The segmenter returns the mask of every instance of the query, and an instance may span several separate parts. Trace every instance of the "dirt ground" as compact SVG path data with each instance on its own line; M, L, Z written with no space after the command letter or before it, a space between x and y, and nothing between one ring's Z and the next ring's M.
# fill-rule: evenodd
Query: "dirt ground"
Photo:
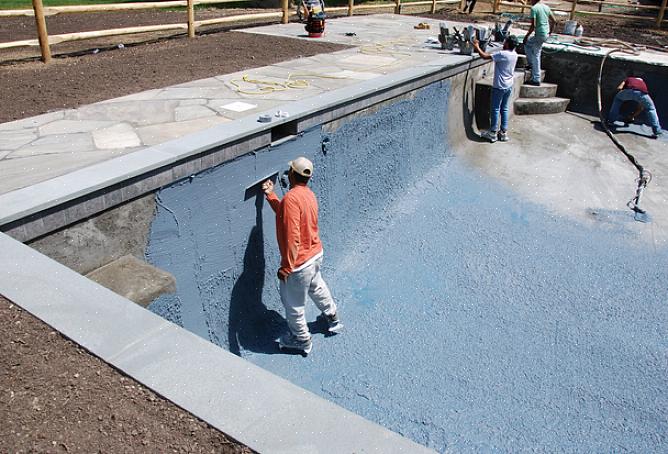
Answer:
M193 39L168 39L157 42L132 45L94 54L89 52L76 57L54 58L48 66L36 60L0 66L0 103L3 107L0 111L0 123L32 116L50 111L75 107L142 91L215 76L287 60L294 58L339 50L345 46L319 42L305 43L291 39L247 34L239 32L226 32L198 36Z
M112 368L8 301L0 298L0 381L0 453L17 453L98 452L103 453L131 452L192 453L249 453L253 451L229 439L225 435Z
M0 335L4 340L0 349L0 418L0 452L251 452L191 415L169 403L76 346L30 315L0 298ZM265 65L293 58L338 50L344 46L224 31L228 29L209 29L195 40L173 35L137 35L78 42L55 46L51 50L59 56L48 66L36 60L39 51L33 48L0 52L0 123L28 117L54 110L73 107L142 91ZM169 11L53 16L46 20L51 34L151 24L182 22L184 13ZM583 18L586 36L616 38L640 44L668 46L668 32L654 30L647 21L623 22L617 19ZM0 42L33 38L33 18L0 18ZM496 20L488 3L479 2L476 14L462 15L451 9L439 11L435 17L459 21ZM239 11L198 11L198 20Z

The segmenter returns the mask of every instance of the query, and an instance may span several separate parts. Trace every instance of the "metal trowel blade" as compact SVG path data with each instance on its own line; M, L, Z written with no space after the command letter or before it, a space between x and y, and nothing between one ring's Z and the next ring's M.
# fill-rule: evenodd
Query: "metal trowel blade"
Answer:
M275 172L264 177L254 182L245 188L245 193L244 200L248 200L262 193L262 184L267 180L271 180L275 185L278 178L278 171Z

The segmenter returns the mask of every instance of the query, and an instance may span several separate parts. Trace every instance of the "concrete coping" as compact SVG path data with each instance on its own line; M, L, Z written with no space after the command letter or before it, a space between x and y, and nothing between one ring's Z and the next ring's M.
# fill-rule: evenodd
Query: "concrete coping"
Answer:
M414 81L437 75L442 79L457 72L470 68L477 58L450 54L438 56L428 64L410 68L321 94L311 98L292 102L231 122L215 126L208 129L87 167L37 184L0 195L0 227L112 186L189 159L202 153L244 140L249 137L268 132L275 128L310 117L316 114L369 97ZM265 113L274 119L269 123L260 123L257 118ZM272 116L277 110L286 111L291 115L286 118L277 118ZM479 60L478 65L487 63Z
M0 232L0 293L92 353L186 410L258 452L291 453L425 453L433 451L367 420L242 359L89 280L73 271Z

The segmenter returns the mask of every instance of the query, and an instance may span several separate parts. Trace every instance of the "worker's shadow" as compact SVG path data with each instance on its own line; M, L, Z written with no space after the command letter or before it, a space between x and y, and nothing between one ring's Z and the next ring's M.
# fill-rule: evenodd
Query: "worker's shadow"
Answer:
M612 128L612 132L616 135L620 135L625 134L634 135L640 137L649 138L653 136L650 133L644 132L642 123L632 123L625 126L616 126ZM605 132L604 128L599 120L594 120L596 121L591 121L594 129L601 132Z
M467 139L474 142L487 142L487 140L483 139L477 131L475 131L473 125L476 120L475 115L475 94L476 86L475 81L471 74L471 70L467 70L465 80L463 86L462 101L463 123Z
M228 326L229 326L228 337L229 350L233 353L240 356L242 349L254 352L269 354L279 353L276 339L286 330L286 321L278 312L268 309L263 303L262 299L265 276L265 262L262 214L264 199L263 194L258 194L255 199L256 217L255 224L250 232L243 260L243 270L234 284L231 295Z

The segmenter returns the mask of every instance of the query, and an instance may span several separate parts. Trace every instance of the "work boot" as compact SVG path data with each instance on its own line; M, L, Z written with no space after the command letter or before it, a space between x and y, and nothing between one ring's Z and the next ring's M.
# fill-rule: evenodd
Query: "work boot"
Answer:
M507 131L500 130L498 134L498 140L502 142L507 142L509 141L509 137L508 136Z
M497 133L498 132L489 130L484 132L481 135L481 137L493 143L497 141Z
M653 131L652 138L657 139L661 136L662 136L663 132L662 130L657 128L653 128Z
M526 85L537 86L541 86L541 82L539 81L530 80L523 83Z
M310 353L312 349L312 344L311 337L304 339L299 339L292 334L291 332L287 332L278 339L279 349L286 349L302 351L305 355L306 354Z
M321 316L326 322L328 326L328 331L331 333L338 333L343 329L343 325L340 321L337 313L331 314L333 315L328 315L322 312Z

